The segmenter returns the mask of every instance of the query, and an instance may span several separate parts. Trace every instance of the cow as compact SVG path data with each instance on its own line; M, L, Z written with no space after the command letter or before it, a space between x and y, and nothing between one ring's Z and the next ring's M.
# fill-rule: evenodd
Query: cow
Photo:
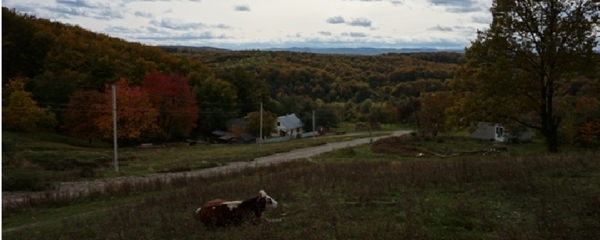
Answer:
M239 225L247 221L254 221L260 219L263 211L264 211L268 208L276 208L278 203L274 199L267 195L264 190L260 190L258 196L241 201L229 201L221 199L215 199L207 202L201 207L196 210L194 214L195 219L203 223L206 228L212 228L223 227L231 225Z

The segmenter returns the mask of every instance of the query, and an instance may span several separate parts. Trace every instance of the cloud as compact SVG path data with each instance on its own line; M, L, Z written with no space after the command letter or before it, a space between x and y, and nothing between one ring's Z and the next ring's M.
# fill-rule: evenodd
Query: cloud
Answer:
M250 11L250 7L247 5L236 5L235 7L234 5L234 10L237 11Z
M53 14L53 18L64 18L68 19L72 17L81 17L92 18L100 20L105 20L120 19L124 18L124 13L120 10L116 10L109 8L101 8L79 7L74 7L67 5L60 4L60 5L49 6L45 6L40 9L42 9L50 12Z
M56 0L56 3L62 5L78 8L110 8L110 4L104 4L96 1L84 0Z
M448 12L456 13L460 13L477 12L484 10L476 1L477 0L427 0L433 5L438 6L445 7Z
M154 20L150 21L150 24L157 27L166 28L174 30L180 30L184 31L195 30L206 27L206 25L202 23L188 22L187 23L177 19L169 18L165 18L167 19L163 19L160 21Z
M456 30L467 32L470 32L475 33L476 31L477 30L473 27L467 26L454 26L452 27Z
M365 18L357 18L355 19L350 20L352 21L347 22L347 25L353 26L370 27L371 25L371 20L369 20Z
M331 36L332 35L331 32L327 31L320 31L318 32L320 35L327 36Z
M120 26L109 26L104 29L105 32L114 33L123 33L127 34L138 33L142 33L142 31L138 28L131 28Z
M345 36L347 36L357 38L363 38L368 36L367 34L359 32L344 32L340 35Z
M472 20L473 23L485 24L489 24L491 23L491 19L489 17L477 16L472 16L471 20Z
M438 25L434 26L436 27L431 27L426 30L433 31L444 31L446 32L453 31L453 28L451 27L443 27L438 24Z
M231 27L227 25L223 24L213 24L215 25L210 25L210 27L215 28L226 29L230 29Z
M396 6L399 5L403 4L403 0L394 0L389 2Z
M138 17L149 18L153 18L154 16L154 14L146 12L137 11L133 14Z
M218 39L228 39L228 37L223 34L219 35L216 35L209 31L206 32L198 33L173 34L171 35L158 34L154 35L144 35L134 36L133 38L141 40L147 40L168 41L176 41L174 42L181 41L199 40Z
M149 22L152 26L174 30L179 31L185 31L196 30L204 28L211 28L230 29L230 26L223 24L216 24L208 25L203 23L197 22L185 22L179 19L171 18L166 18L159 21L157 20L152 20Z
M327 23L333 24L337 24L344 23L345 21L343 17L341 16L334 16L336 17L331 17L326 20Z

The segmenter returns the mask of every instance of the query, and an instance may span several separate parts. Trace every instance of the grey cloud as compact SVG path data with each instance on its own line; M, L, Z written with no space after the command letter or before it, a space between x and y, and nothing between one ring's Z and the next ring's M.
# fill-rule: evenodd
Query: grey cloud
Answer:
M331 32L327 31L319 31L318 33L321 35L327 36L331 36L332 35Z
M136 11L134 14L135 16L140 17L149 18L153 18L154 16L154 14L146 12Z
M235 7L234 5L234 10L237 11L250 11L250 7L247 5L236 5Z
M435 25L437 26L429 28L426 30L433 31L453 31L453 28L449 27L443 27L439 25Z
M485 24L490 24L492 20L487 17L478 16L474 16L470 19L472 19L472 22L476 23Z
M106 9L96 13L91 17L93 18L105 20L117 19L121 19L124 18L124 14L119 11L115 11L107 9Z
M110 8L110 4L103 4L95 1L85 0L56 0L56 3L62 5L79 8Z
M142 31L140 29L136 28L131 28L120 26L109 26L104 29L105 32L114 33L142 33Z
M327 23L334 24L344 23L345 21L343 17L341 16L336 16L334 17L328 18L326 21Z
M476 0L428 0L430 3L436 6L441 6L445 7L448 12L456 13L460 13L475 12L482 11L483 9L478 3Z
M370 27L371 25L371 21L365 18L359 18L355 19L350 20L352 21L347 22L347 25L353 26Z
M155 40L162 41L160 40L175 41L184 41L197 40L220 39L226 39L230 38L224 35L225 34L217 35L216 35L211 32L203 32L201 33L188 33L184 34L166 35L162 34L141 36L134 36L135 39L146 40Z
M213 24L215 25L211 25L211 27L216 28L226 29L230 29L231 27L227 25L223 24Z
M150 24L157 27L166 28L174 30L184 30L182 31L196 30L205 27L204 23L200 23L188 22L189 23L182 22L176 19L168 18L167 19L163 19L160 21L154 20L150 21Z
M400 0L394 0L389 2L396 6L399 5L400 5L404 2Z
M54 6L47 6L42 8L54 13L59 18L69 18L73 16L76 16L92 18L100 20L120 19L124 18L124 14L119 10L109 9L111 8L103 9L97 9L85 7L74 7L62 5L58 5Z
M149 23L153 26L161 28L171 29L172 30L183 31L196 30L204 28L212 28L229 29L230 26L223 24L216 24L208 25L203 23L197 22L184 22L178 19L170 18L166 18L159 21L157 20L151 20Z
M345 32L341 34L343 36L347 36L357 38L363 38L368 36L367 34L359 32Z
M473 27L457 26L452 27L456 30L467 32L474 32L477 30Z

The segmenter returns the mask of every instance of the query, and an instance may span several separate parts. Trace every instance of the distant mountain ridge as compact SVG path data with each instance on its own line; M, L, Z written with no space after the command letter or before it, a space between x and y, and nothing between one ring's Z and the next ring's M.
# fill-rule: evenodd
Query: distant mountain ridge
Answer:
M235 50L220 48L205 46L196 47L194 46L159 46L164 50L168 52L177 52L188 51L192 52L205 51L218 51L222 52L231 51L246 51L250 50L271 51L303 52L309 53L328 54L357 55L377 55L391 53L410 53L425 52L429 53L438 52L449 52L464 53L464 49L448 49L426 48L374 48L370 47L348 48L319 48L301 47L279 48L251 49L239 50Z
M268 51L279 51L302 52L316 53L329 54L334 54L357 55L377 55L389 53L405 53L428 52L453 52L462 53L465 51L462 49L448 49L426 48L374 48L370 47L350 48L320 48L298 47L293 47L289 48L274 48L262 49Z

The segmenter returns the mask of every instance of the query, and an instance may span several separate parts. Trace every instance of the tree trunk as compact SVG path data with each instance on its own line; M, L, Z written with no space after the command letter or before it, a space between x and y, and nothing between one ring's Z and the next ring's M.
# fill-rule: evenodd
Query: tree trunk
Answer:
M543 129L543 134L545 138L546 142L547 151L553 153L558 153L558 144L559 146L558 139L558 135L557 133L558 129L558 125L556 124L549 124L549 126L545 129Z

